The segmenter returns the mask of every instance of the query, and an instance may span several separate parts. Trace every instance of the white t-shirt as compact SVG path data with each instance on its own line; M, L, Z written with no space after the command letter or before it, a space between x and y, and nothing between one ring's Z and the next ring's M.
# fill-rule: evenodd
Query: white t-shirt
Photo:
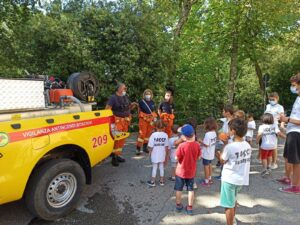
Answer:
M276 126L275 122L274 124L266 124L260 125L258 131L258 135L262 135L262 139L261 148L265 150L272 150L277 149L277 145L278 139L276 135L276 133L277 135L280 131L277 124Z
M291 118L296 120L300 120L300 97L298 96L294 103L290 117ZM298 125L296 125L292 123L288 123L287 128L287 133L294 132L299 132L300 134L300 126Z
M170 155L170 159L172 163L176 163L178 161L175 158L176 154L176 150L177 148L174 143L175 141L179 139L179 136L174 136L170 138L169 139L169 145Z
M247 132L246 137L251 137L252 139L254 132L253 128L254 129L256 129L256 124L254 120L253 121L249 121L248 124L248 128Z
M266 107L266 109L265 113L269 113L273 115L274 119L274 123L277 125L278 125L279 117L280 119L280 114L284 113L284 109L282 105L278 104L274 105L269 104Z
M206 159L207 160L213 160L215 155L215 151L217 138L217 135L215 131L210 131L205 133L205 136L203 140L203 143L209 147L203 146L202 151L202 158Z
M223 160L228 161L224 164L223 168L222 173L222 181L232 184L237 185L249 185L250 159L251 161L251 147L248 142L244 141L240 142L234 142L227 145L225 147L221 156Z
M229 125L228 124L229 122L227 118L222 118L221 121L223 122L222 131L223 132L227 134L229 133Z
M164 132L153 132L149 139L148 147L154 148L152 149L151 158L151 162L154 163L158 163L163 162L165 161L166 153L166 147L168 147L168 135Z

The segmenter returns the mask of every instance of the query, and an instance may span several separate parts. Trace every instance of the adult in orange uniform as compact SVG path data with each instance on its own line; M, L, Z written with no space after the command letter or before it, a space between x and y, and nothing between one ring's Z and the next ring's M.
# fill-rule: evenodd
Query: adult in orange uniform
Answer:
M139 133L136 145L136 155L140 155L141 153L141 149L143 146L143 151L147 153L148 153L147 145L148 143L149 138L154 128L153 123L157 119L157 115L155 112L155 104L153 100L153 93L150 89L146 89L143 94L143 99L139 101L139 129Z
M107 103L106 108L107 109L111 109L115 118L115 126L117 131L123 132L127 132L131 121L131 115L130 111L135 107L137 103L131 103L127 94L126 93L126 89L127 91L126 85L123 83L119 83L116 88L116 93L110 97ZM114 147L112 155L112 165L114 166L118 166L120 161L121 162L125 162L125 159L121 157L122 151L122 149L125 143L125 139L115 141Z
M174 110L173 97L172 92L168 90L168 91L165 92L164 102L160 103L158 111L159 115L161 119L165 124L166 125L165 132L168 134L169 138L172 136L172 128L175 117L174 114Z

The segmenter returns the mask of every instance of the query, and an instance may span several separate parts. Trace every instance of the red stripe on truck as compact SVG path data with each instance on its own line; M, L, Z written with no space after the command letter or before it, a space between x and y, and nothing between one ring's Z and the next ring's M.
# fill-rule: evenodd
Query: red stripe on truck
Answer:
M44 127L18 132L9 133L9 142L15 142L36 137L39 137L55 133L58 133L73 130L99 125L108 123L108 125L111 121L111 117L105 117L101 118L98 118L89 120L85 120L68 123Z

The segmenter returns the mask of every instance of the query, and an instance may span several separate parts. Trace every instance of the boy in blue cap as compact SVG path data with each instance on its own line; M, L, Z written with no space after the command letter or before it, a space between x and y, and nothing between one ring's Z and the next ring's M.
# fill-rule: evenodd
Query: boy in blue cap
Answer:
M179 212L183 210L183 206L181 202L182 195L182 191L185 184L187 186L188 196L188 205L186 208L186 212L191 216L193 212L194 192L193 186L194 184L194 179L196 172L197 164L197 160L201 158L201 151L200 144L195 141L195 132L192 126L186 123L181 129L181 134L182 134L181 138L184 142L179 145L176 152L176 158L178 162L176 170L175 186L174 189L176 192L176 210Z

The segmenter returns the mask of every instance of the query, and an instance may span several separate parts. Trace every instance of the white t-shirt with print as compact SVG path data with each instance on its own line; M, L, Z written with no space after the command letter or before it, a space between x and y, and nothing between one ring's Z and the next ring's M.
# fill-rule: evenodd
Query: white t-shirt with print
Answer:
M266 107L266 109L265 113L269 113L273 115L274 119L274 123L277 125L278 125L279 117L280 119L280 114L284 113L284 109L282 105L278 104L274 105L269 104Z
M300 97L298 96L294 103L290 117L291 118L296 120L300 120ZM297 132L300 133L300 126L292 123L288 123L287 128L287 133L293 132Z
M210 131L205 133L205 136L203 140L203 144L207 145L207 147L205 146L202 147L202 158L203 158L207 160L213 160L215 155L215 151L217 138L217 135L215 131Z
M223 167L222 174L222 181L232 184L237 185L249 185L249 174L250 170L251 152L251 147L248 142L244 141L240 142L233 142L225 146L225 147L221 156L223 160L227 161L226 162Z
M248 131L247 129L246 137L248 137L252 138L254 133L254 131L256 128L256 124L254 120L253 121L249 121L247 127L248 125Z
M258 135L262 135L262 137L261 148L265 150L272 150L277 149L277 144L278 140L277 135L280 131L278 127L278 125L274 124L262 124L264 125L260 125L258 131Z
M149 139L148 146L152 148L151 158L151 162L154 163L158 163L163 162L165 161L166 153L166 147L168 147L168 135L164 132L153 132Z
M170 138L169 139L169 145L170 155L170 159L172 163L176 163L178 161L175 159L176 155L176 151L177 147L175 146L174 142L179 139L179 136L174 136Z

